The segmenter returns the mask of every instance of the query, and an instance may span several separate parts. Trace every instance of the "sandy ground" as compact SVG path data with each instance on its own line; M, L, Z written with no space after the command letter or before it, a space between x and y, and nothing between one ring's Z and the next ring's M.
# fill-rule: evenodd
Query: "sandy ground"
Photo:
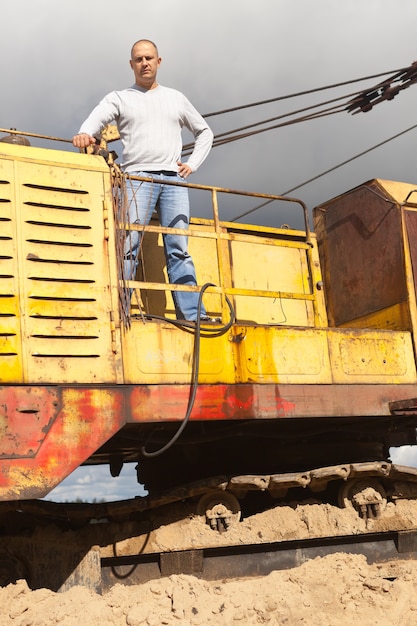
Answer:
M116 585L107 594L100 596L82 587L75 587L64 593L55 593L45 589L30 591L24 580L0 589L0 613L2 626L41 626L58 625L67 626L94 625L105 626L237 624L241 625L262 624L324 626L359 624L363 626L412 626L417 624L417 563L413 561L402 561L369 566L362 555L336 554L306 562L297 568L280 572L274 572L263 578L229 581L205 582L191 576L177 575L131 587Z
M0 626L87 626L192 625L266 624L296 626L325 626L357 624L361 626L417 626L417 561L407 560L369 565L364 556L339 553L308 561L293 569L273 572L261 578L207 582L189 575L176 575L133 586L116 585L102 596L83 587L74 587L62 593L56 593L46 589L30 590L24 580L0 589ZM257 515L234 528L232 533L243 542L260 534L269 540L293 534L308 536L326 534L331 530L337 534L356 534L364 531L363 523L355 514L343 514L334 507L312 504L301 507L279 507L273 512ZM384 523L401 528L413 527L417 519L416 503L402 503L388 506ZM209 530L192 532L194 519L182 528L191 544ZM173 526L161 529L159 544L172 543ZM376 526L384 527L382 519Z

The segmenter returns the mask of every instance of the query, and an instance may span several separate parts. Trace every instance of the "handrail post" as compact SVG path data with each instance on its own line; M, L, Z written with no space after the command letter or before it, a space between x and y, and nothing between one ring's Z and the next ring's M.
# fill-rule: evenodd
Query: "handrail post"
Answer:
M223 248L221 238L222 229L220 224L219 213L217 189L213 187L212 192L212 202L213 214L214 228L216 236L216 248L218 265L220 286L221 290L221 303L222 317L224 320L227 313L227 307L225 291L225 277L223 259Z

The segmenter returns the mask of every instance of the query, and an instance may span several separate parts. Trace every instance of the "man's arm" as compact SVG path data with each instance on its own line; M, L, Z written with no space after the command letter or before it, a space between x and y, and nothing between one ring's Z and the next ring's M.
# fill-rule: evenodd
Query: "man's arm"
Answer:
M75 147L80 148L85 148L96 143L96 138L86 133L78 133L73 137L72 142Z
M95 135L99 134L107 124L117 119L119 112L119 99L115 91L105 97L93 110L81 126L79 132L74 136L72 141L74 146L80 148L85 148L96 143Z
M195 140L194 147L192 153L188 159L186 164L179 163L179 174L182 165L189 170L187 175L196 171L206 158L211 150L214 136L212 131L205 120L189 101L184 96L185 106L185 111L184 122L186 127L193 133Z

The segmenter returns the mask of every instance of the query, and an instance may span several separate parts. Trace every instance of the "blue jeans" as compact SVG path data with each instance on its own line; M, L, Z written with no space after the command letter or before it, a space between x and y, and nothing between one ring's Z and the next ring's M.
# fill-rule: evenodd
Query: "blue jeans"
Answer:
M148 225L153 212L156 208L161 226L166 227L187 229L189 224L190 212L188 191L185 187L166 185L156 182L147 182L128 179L126 183L127 191L129 219L131 224L137 224ZM164 234L163 237L168 276L170 283L176 284L197 285L194 263L188 252L188 236L175 234ZM185 292L177 291L172 293L177 319L196 320L199 294L195 292ZM142 233L132 230L127 236L124 253L125 257L124 265L126 280L135 279ZM152 177L157 181L185 182L179 175L173 176L152 173ZM149 172L132 172L134 176L151 177ZM201 309L201 315L207 314L202 304Z

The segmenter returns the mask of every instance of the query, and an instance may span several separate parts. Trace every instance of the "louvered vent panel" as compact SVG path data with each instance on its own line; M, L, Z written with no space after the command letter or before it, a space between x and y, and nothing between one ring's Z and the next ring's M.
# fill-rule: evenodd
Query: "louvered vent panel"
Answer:
M31 163L20 163L19 187L21 238L22 279L25 316L24 320L27 355L28 380L47 382L111 382L115 378L110 319L111 304L110 297L108 260L104 243L103 198L103 174L64 167Z
M20 322L18 314L18 280L16 234L15 228L16 224L13 218L15 210L15 198L13 181L14 177L14 165L12 160L0 160L0 384L8 382L21 383L23 378L23 368L20 329Z

